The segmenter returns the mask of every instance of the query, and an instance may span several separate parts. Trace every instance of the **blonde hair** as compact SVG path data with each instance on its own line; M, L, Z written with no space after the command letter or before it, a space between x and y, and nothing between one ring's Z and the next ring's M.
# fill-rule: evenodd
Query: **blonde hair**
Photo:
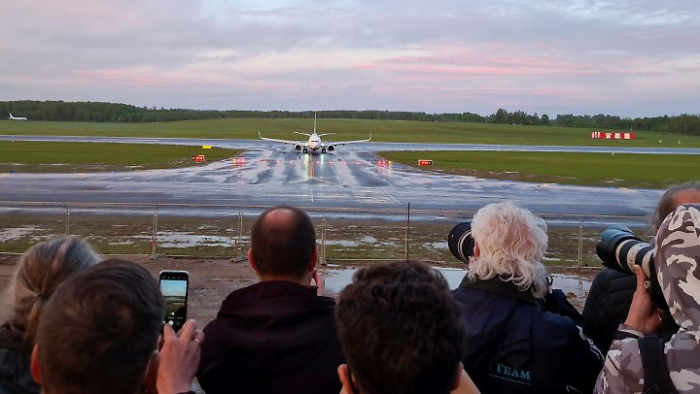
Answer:
M16 269L10 280L4 299L3 311L6 315L0 320L10 324L13 329L23 333L25 345L28 351L33 347L40 314L43 306L59 284L74 274L99 262L100 258L87 243L75 238L59 238L54 240L35 245L22 256Z
M547 248L548 238L546 233L547 227L544 221L527 210L509 201L501 203L490 204L480 209L474 216L472 223L472 235L479 250L479 254L469 265L469 277L473 280L486 280L496 277L514 284L522 291L530 288L532 294L537 298L543 298L547 291L547 286L546 270L541 261Z

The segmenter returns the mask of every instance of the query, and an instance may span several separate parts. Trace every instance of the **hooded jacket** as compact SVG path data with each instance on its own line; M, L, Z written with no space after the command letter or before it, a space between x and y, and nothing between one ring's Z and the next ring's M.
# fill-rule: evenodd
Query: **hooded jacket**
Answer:
M657 235L656 251L654 268L665 299L669 306L672 317L681 328L665 345L664 352L672 383L679 393L700 393L700 205L682 205L664 220ZM596 386L596 393L642 393L644 385L644 374L637 338L614 340ZM645 333L631 329L623 324L619 329L640 337Z
M335 302L332 298L316 296L316 288L283 281L261 282L233 292L224 300L216 318L206 326L200 365L197 377L201 386L208 394L225 393L338 393L341 387L337 374L337 367L344 362L334 318Z

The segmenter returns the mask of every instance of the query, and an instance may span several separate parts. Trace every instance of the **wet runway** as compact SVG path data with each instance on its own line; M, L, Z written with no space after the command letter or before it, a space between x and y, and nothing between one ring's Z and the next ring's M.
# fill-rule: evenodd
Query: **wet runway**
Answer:
M280 204L291 204L321 212L332 212L332 217L358 217L403 220L407 203L411 204L412 220L435 220L441 218L460 220L470 217L475 210L488 203L506 200L515 200L537 213L546 217L550 223L575 225L584 220L587 226L620 223L643 225L663 192L658 190L587 187L489 180L417 170L401 165L380 162L373 152L383 150L415 150L463 149L484 150L470 145L442 145L373 143L364 146L340 147L336 152L313 156L296 153L289 146L257 141L228 141L215 144L212 140L148 139L117 139L121 142L162 143L186 145L210 144L246 150L241 163L231 160L180 169L109 173L65 174L6 174L0 174L0 201L5 210L13 210L28 203L43 202L71 205L99 203L159 205L159 212L179 214L190 212L197 215L233 215L231 206L264 207ZM114 142L112 138L39 137L43 140L99 141ZM194 207L172 205L203 204L209 206L204 213ZM541 147L498 147L502 149L508 148L535 151ZM700 150L687 150L686 154L699 154Z

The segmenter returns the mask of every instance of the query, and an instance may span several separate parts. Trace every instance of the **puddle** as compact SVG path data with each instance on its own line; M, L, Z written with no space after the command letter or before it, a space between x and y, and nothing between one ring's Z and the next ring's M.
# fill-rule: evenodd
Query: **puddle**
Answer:
M189 233L175 232L162 232L157 235L158 246L162 248L187 248L199 246L216 247L232 247L235 237L227 237L208 235L197 235ZM141 235L135 238L150 241L151 239L151 235Z
M28 235L39 229L34 226L22 226L24 227L8 228L0 231L0 242L4 242L16 240L23 237Z

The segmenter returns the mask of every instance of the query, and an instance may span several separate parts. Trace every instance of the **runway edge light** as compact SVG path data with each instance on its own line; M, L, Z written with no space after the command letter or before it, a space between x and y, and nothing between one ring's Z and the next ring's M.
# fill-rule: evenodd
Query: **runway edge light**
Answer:
M422 159L417 161L420 166L428 166L433 165L433 160L429 159Z

